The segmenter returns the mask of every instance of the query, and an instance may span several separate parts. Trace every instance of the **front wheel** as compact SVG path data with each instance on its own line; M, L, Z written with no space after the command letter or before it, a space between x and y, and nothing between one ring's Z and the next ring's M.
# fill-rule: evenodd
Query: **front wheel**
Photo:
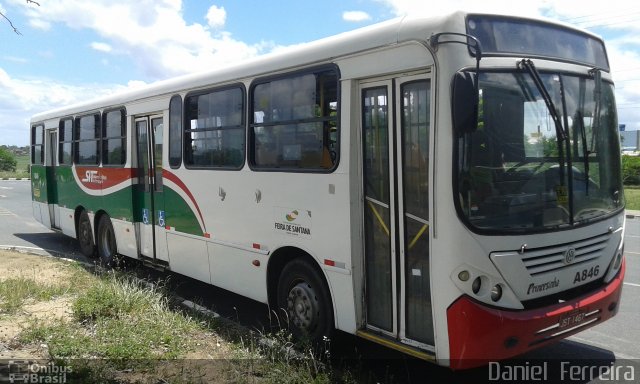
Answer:
M90 219L87 211L83 210L80 214L78 222L78 226L77 235L80 249L82 254L86 256L91 258L95 257L95 247L93 235L93 231Z
M282 271L278 285L278 307L285 312L290 331L296 339L307 339L313 343L322 342L324 337L330 337L334 327L333 309L328 288L318 272L308 263L301 259L295 259L286 265Z
M105 267L114 267L117 261L117 245L114 230L109 216L103 215L100 219L98 226L97 241L98 254L101 262Z

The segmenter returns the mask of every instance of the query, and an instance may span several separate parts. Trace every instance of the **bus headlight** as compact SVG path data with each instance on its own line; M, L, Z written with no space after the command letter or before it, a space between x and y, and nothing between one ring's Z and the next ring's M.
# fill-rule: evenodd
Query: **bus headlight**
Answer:
M476 277L473 282L472 285L472 290L474 294L478 294L482 286L482 282L480 277Z
M503 308L520 309L524 308L521 302L506 282L495 274L488 273L470 265L466 264L461 264L451 272L450 278L460 291L478 301L493 306L498 306Z
M604 283L608 283L613 280L613 279L618 273L621 267L624 256L624 244L621 240L621 244L618 247L615 255L612 259L610 263L606 274L604 278Z
M618 270L621 266L623 254L623 250L622 250L617 253L617 254L614 261L613 268L614 270Z
M503 292L502 288L500 284L495 284L491 290L491 297L492 301L496 302L500 300L502 297L502 292Z

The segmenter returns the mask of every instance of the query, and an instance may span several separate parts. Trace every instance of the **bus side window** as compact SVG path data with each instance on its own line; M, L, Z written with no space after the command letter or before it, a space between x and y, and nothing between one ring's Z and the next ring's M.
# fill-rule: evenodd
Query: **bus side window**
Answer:
M284 77L260 81L252 87L250 94L252 106L250 128L250 163L253 168L262 169L271 169L317 171L329 171L334 168L337 162L338 138L338 76L336 70L323 68L312 72L298 72Z

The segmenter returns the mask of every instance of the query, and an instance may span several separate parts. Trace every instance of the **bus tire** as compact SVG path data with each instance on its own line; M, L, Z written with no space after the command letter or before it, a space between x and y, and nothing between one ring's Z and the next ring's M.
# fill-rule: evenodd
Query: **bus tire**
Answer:
M96 250L93 235L93 230L89 216L86 210L82 210L79 217L78 222L78 232L77 236L81 253L85 256L91 258L95 257Z
M97 246L100 263L105 267L114 267L118 261L117 244L114 229L109 216L105 214L101 216L98 226L97 237Z
M279 313L285 315L284 323L288 325L290 331L296 340L307 340L315 344L322 342L325 337L329 338L333 332L334 324L333 309L329 291L326 284L314 267L300 257L288 263L283 269L278 282L277 297L277 304L280 309Z

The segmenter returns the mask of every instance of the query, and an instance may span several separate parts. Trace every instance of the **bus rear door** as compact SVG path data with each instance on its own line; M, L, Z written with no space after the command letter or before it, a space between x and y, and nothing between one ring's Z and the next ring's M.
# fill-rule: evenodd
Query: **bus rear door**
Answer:
M134 207L139 254L144 257L153 259L153 261L168 262L165 227L165 214L163 190L162 165L163 153L163 118L160 114L150 116L136 117L135 122L138 185L134 190Z

